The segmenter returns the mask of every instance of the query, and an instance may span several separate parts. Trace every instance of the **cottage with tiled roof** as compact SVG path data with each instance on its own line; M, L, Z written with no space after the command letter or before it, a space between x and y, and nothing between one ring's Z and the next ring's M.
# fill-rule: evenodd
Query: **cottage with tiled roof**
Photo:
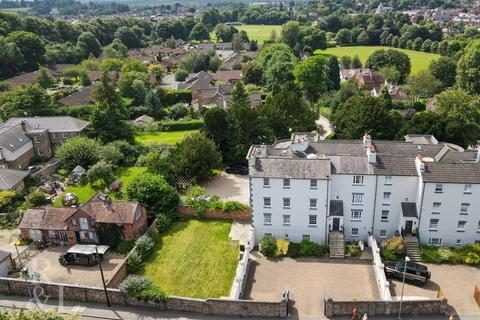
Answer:
M122 228L122 238L128 240L133 240L139 237L145 233L147 229L147 217L146 208L142 205L136 202L120 201L114 201L108 196L98 192L94 197L84 204L79 206L63 207L47 206L43 208L33 208L26 211L19 226L23 240L24 239L49 243L74 245L75 244L99 243L98 230L99 226L103 224L114 224Z

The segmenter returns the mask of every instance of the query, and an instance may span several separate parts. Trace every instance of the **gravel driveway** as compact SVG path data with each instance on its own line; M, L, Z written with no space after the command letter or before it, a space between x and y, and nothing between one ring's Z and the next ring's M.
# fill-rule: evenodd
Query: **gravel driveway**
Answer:
M218 195L221 200L234 200L249 205L249 180L247 175L244 176L240 175L228 174L223 172L212 178L205 183L203 185L209 195Z

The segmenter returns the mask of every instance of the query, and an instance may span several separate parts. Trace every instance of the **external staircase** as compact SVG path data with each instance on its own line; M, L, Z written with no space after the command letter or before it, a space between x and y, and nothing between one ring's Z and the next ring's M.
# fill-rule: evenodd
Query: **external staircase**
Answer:
M345 256L345 244L344 237L343 233L342 233L338 231L331 231L329 237L329 243L330 257L333 258L344 258Z
M417 238L413 236L405 236L404 239L407 257L408 256L412 262L421 262L421 256L420 252L419 245Z

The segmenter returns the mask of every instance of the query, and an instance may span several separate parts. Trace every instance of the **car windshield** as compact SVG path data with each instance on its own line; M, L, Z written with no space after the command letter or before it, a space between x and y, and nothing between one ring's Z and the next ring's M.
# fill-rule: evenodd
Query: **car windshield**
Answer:
M404 263L400 262L398 262L395 267L396 270L399 271L403 271L404 267Z

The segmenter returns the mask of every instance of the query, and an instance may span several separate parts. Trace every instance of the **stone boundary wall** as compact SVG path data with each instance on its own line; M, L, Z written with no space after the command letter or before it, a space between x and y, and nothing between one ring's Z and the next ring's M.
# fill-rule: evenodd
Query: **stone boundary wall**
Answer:
M380 253L380 249L379 249L375 238L373 235L369 235L368 240L368 244L372 251L373 257L373 270L375 275L377 287L378 289L380 298L385 301L391 301L392 299L390 291L390 284L385 275L384 269L384 265L381 259Z
M127 255L125 259L123 260L121 264L117 265L114 270L111 278L107 280L106 285L109 288L118 288L120 284L126 276L127 274L127 261L128 257L132 251L136 248L136 244L132 249ZM152 232L156 232L157 230L157 220L154 220L150 226L148 228L146 233Z
M166 302L159 303L147 302L125 296L119 289L107 289L111 303L116 305L146 307L162 310L193 312L208 315L224 315L248 317L287 317L287 302L283 300L276 302L222 299L197 299L171 296ZM0 294L28 296L30 292L40 293L44 296L50 296L50 301L53 299L59 299L59 303L64 300L70 300L82 302L102 303L106 303L106 298L103 288L99 288L83 286L64 284L49 283L10 278L0 277Z
M247 209L238 211L222 212L221 210L215 209L213 210L207 209L204 214L203 217L207 219L219 219L232 220L236 220L251 221L251 213L250 209ZM180 215L186 218L192 217L197 213L194 207L183 205L178 206L178 211Z
M50 175L57 170L60 165L60 160L56 159L52 159L44 167L38 171L32 174L33 177L38 177L43 176L45 177Z
M351 316L353 309L357 309L357 312L363 314L367 312L368 316L398 315L400 301L335 301L331 299L325 299L325 317L342 316ZM446 314L448 305L447 299L435 300L404 300L402 304L402 315L417 315L424 314L435 315Z

